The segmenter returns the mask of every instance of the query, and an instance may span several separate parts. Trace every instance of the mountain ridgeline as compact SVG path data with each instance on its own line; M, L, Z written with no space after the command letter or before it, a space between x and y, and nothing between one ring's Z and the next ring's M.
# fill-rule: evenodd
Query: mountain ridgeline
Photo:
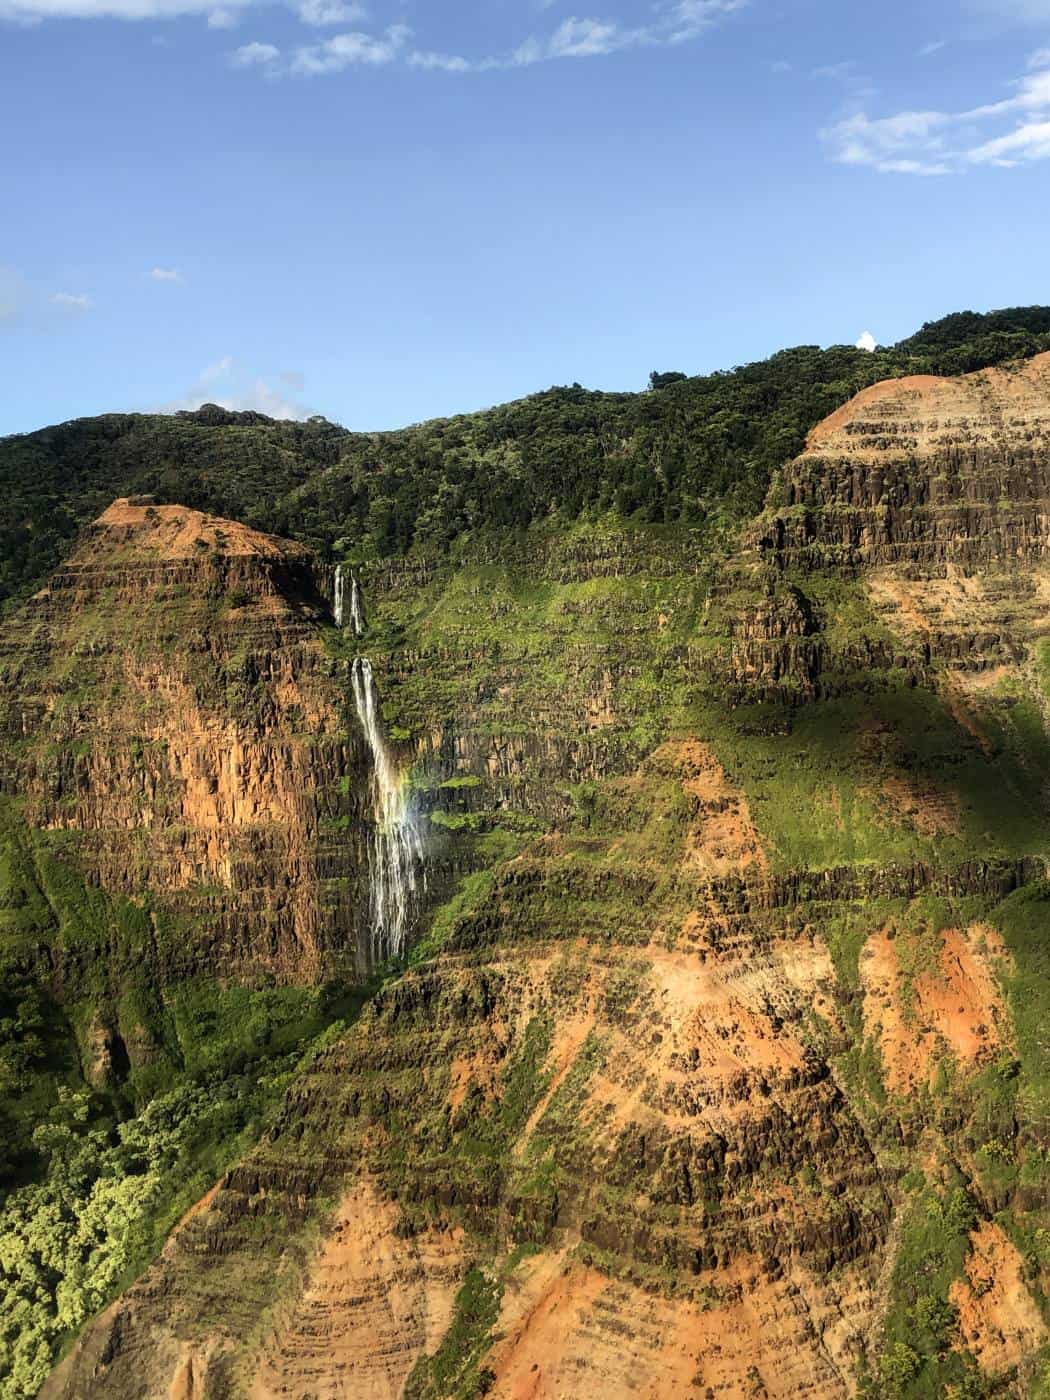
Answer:
M557 388L504 407L383 435L224 411L89 419L0 442L6 610L0 653L0 1387L1 1400L260 1400L701 1397L705 1400L1050 1400L1050 308L951 317L877 353L802 348L720 376L657 373L638 395Z
M0 599L25 596L67 553L76 535L117 497L147 493L305 542L325 556L349 551L364 560L418 552L441 555L460 537L519 530L554 513L564 522L607 509L638 521L697 524L717 518L732 523L759 510L773 472L801 451L807 432L863 387L904 374L958 375L1050 349L1050 309L1035 307L949 317L874 355L848 347L800 347L730 372L697 377L653 375L664 387L642 393L609 393L561 386L497 408L386 433L354 433L317 417L305 423L277 422L257 412L231 412L213 405L173 415L109 414L0 440L0 465L6 490L0 506Z

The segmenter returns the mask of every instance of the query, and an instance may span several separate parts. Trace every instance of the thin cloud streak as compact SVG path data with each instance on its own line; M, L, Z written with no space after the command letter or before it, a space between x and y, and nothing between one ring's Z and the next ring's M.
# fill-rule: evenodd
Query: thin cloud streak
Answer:
M356 66L380 67L398 63L417 70L460 75L521 68L559 59L593 58L642 47L669 47L695 39L722 19L745 8L750 0L673 0L650 23L629 27L614 19L567 17L545 36L529 36L506 55L476 57L411 46L412 29L400 23L380 32L351 30L314 44L299 46L285 59L275 45L256 42L238 48L230 57L235 68L262 67L268 74L313 77L337 73ZM304 0L304 6L315 7L320 14L340 0Z
M976 167L992 165L1007 168L1050 157L1050 53L1044 50L1032 56L1030 73L1012 83L1013 96L958 112L932 110L900 112L888 117L871 119L864 111L856 112L823 131L821 137L833 160L840 164L873 169L879 173L924 176L942 176L961 173ZM1012 130L989 132L989 124L1016 122Z
M73 294L65 292L58 292L51 295L50 300L52 304L72 313L81 313L90 309L93 304L91 298L85 294Z
M260 375L240 363L231 355L225 355L200 371L195 382L184 392L160 406L157 411L171 413L182 410L195 410L208 401L226 409L240 411L251 409L275 418L302 421L311 416L311 410L296 400L287 396L287 389L302 390L306 381L299 371L285 371L278 376L281 388L267 375Z

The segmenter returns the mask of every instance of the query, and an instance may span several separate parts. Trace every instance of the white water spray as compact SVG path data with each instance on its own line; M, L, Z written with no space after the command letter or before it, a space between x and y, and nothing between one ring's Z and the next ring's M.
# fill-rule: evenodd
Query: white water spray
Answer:
M364 629L364 620L361 601L361 592L359 583L355 574L351 581L350 616L350 620L353 627L355 636L361 637Z
M353 629L354 635L360 637L364 630L364 620L359 581L355 575L349 572L343 564L336 566L334 582L334 600L333 609L336 626L342 628L349 622Z
M341 564L336 567L334 579L334 593L333 610L335 623L338 628L342 628L344 624L345 610L345 567Z
M425 889L424 848L413 795L404 774L400 771L386 741L378 711L376 690L369 660L358 657L352 667L352 685L355 705L373 761L374 831L371 865L372 958L377 963L404 953L407 929L418 890Z

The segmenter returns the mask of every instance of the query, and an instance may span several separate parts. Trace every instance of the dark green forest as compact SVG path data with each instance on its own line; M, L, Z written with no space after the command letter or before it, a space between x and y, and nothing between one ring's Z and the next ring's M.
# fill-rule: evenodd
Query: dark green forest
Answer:
M734 370L696 377L677 371L654 372L642 393L615 393L560 386L499 407L388 432L359 434L327 421L279 422L255 412L231 412L213 405L173 415L107 414L0 440L0 603L31 592L68 551L78 532L117 496L141 493L208 510L311 543L324 556L367 558L442 552L466 533L520 529L550 514L571 521L590 511L612 510L639 521L699 524L717 512L731 522L759 509L774 468L798 453L810 428L861 389L882 379L917 373L956 375L1050 350L1050 307L1027 307L987 313L959 313L924 326L916 335L871 354L848 347L799 346Z

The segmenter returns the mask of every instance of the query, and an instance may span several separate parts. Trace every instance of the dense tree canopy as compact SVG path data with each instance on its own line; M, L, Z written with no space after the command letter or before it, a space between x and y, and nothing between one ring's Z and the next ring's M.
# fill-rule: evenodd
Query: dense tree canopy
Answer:
M326 421L278 422L258 413L235 413L213 405L179 415L104 415L0 440L0 468L6 489L0 508L0 598L19 597L39 582L67 551L75 534L117 495L142 492L242 519L264 529L304 539L324 552L382 557L417 550L439 552L464 533L488 527L517 529L554 512L570 520L589 510L613 510L648 521L701 522L713 509L736 517L759 508L773 470L800 450L808 430L860 389L880 379L914 373L959 374L1050 349L1050 308L1033 307L984 314L960 313L930 324L898 345L869 353L849 347L799 347L730 371L688 378L676 372L656 372L644 393L611 393L561 386L488 410L383 433L358 434Z

